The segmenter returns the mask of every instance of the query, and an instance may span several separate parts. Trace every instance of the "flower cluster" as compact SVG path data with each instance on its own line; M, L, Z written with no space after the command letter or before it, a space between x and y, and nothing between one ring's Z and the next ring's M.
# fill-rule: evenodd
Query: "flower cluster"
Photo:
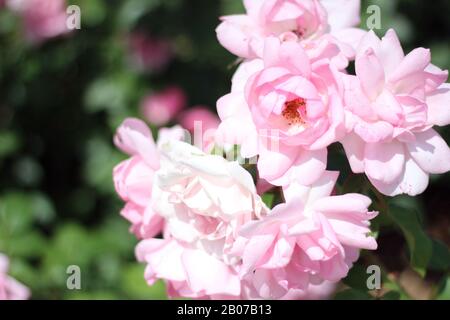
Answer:
M149 285L162 278L167 282L169 294L174 297L213 298L272 298L307 297L308 289L315 289L316 295L320 297L320 285L329 290L331 284L345 276L358 256L359 248L376 249L375 239L369 236L369 220L376 216L376 212L369 212L370 198L356 194L330 197L339 173L326 171L311 187L295 182L282 189L286 202L271 209L266 206L257 192L252 176L237 161L229 161L220 156L206 153L182 140L185 134L180 127L160 130L158 142L154 142L150 131L142 121L135 119L127 119L118 130L115 141L120 148L132 157L115 167L114 178L117 192L126 203L121 214L132 223L131 229L141 241L136 250L137 258L147 264L145 275ZM156 237L161 232L164 238Z
M370 231L370 221L379 213L370 210L371 200L362 194L338 195L335 188L339 173L327 170L328 146L341 142L354 173L365 173L375 188L390 197L402 193L417 195L426 189L429 174L444 173L450 169L450 149L432 126L449 124L450 87L445 83L448 74L430 63L430 51L420 48L405 56L394 31L390 30L383 39L355 27L359 22L360 0L244 0L247 14L223 17L217 32L220 43L243 61L233 77L231 92L218 100L217 109L221 122L206 126L214 128L214 144L219 148L196 147L182 140L189 134L180 127L161 129L157 144L143 121L128 118L118 129L115 140L117 146L132 157L115 167L114 179L117 192L126 203L122 213L132 224L131 229L141 241L136 248L137 259L146 264L145 278L150 285L160 279L165 280L170 297L222 299L293 299L324 298L332 291L335 283L347 276L361 249L376 250L377 243ZM236 161L230 161L212 151L234 149L238 145L239 159L257 159L255 177ZM280 203L271 208L262 200L261 194L272 189L279 193ZM356 75L347 72L349 63L355 61Z
M450 86L445 83L449 73L431 64L430 50L418 48L405 56L395 31L390 30L381 41L373 31L366 32L352 27L359 22L359 0L316 1L312 0L246 0L247 15L225 17L217 30L219 40L225 48L245 59L234 76L231 93L220 99L217 106L222 123L217 136L223 143L240 144L243 157L259 156L258 167L260 176L274 185L285 186L295 181L308 185L319 179L327 166L327 148L331 143L342 142L353 172L365 173L374 186L383 194L392 196L404 193L414 196L423 192L427 187L429 174L445 173L450 170L450 152L446 143L432 127L450 124ZM345 71L349 62L355 60L356 76Z
M9 261L7 257L0 253L0 300L25 300L29 298L30 294L29 289L7 274L9 267Z

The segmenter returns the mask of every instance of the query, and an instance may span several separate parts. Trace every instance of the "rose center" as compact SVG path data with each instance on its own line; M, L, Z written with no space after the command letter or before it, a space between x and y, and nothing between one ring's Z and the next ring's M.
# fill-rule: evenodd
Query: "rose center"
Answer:
M298 27L298 28L292 31L299 39L303 39L306 33L306 30L304 28L300 27Z
M306 107L306 103L305 99L301 98L297 98L295 99L287 102L286 101L284 110L282 112L282 116L285 118L289 125L301 124L301 125L305 124L305 117L307 113Z

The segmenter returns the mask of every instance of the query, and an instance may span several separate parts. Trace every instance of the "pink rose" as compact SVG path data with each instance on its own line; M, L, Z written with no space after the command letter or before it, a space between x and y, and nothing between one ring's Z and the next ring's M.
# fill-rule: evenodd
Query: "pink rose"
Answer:
M160 278L166 282L169 296L208 299L259 299L264 298L291 299L326 298L332 289L332 284L346 276L353 263L358 257L359 249L376 249L375 239L369 236L369 220L377 215L367 211L371 199L357 194L331 196L337 177L337 173L327 172L311 186L304 186L295 180L283 188L286 203L277 206L270 212L258 195L251 175L236 162L230 162L221 157L207 154L195 147L177 140L181 136L178 129L161 132L159 143L155 145L150 132L143 122L129 118L119 129L115 139L117 145L132 157L119 165L115 175L117 192L127 203L122 214L133 223L132 229L142 240L135 249L139 261L146 263L145 278L150 285ZM163 239L151 238L163 229Z
M246 15L234 15L222 17L222 22L216 30L219 41L224 47L237 56L245 58L261 57L264 47L265 37L275 36L281 39L288 38L307 42L318 38L328 33L335 38L350 44L356 44L364 33L361 29L350 28L359 24L360 16L360 0L253 0L244 0Z
M8 258L4 255L0 253L0 300L25 300L29 299L30 295L29 289L19 282L11 277L7 275L9 267L9 262Z
M140 156L132 156L131 158L123 162L116 167L114 171L114 174L116 190L119 195L123 200L132 202L143 207L147 205L151 194L153 176L155 171L156 170L144 162Z
M161 146L162 159L160 168L156 173L152 197L153 208L167 220L167 229L171 235L179 240L192 243L206 239L212 240L223 239L228 244L234 237L238 226L264 213L266 209L256 191L251 175L236 162L230 162L219 156L205 154L199 149L188 144L172 140L165 143Z
M240 293L240 281L235 271L220 259L200 249L196 249L186 245L182 242L168 239L147 239L140 242L136 249L136 253L138 260L147 264L145 275L148 284L151 285L158 279L164 279L167 285L169 297L182 297L208 299L221 298L222 299L238 297Z
M158 126L164 125L171 121L186 105L186 101L187 99L184 92L181 88L174 86L166 88L162 91L148 95L141 101L141 110L146 119L151 123Z
M395 32L391 29L381 41L373 32L368 33L361 42L356 60L356 76L345 76L345 102L348 115L347 123L350 134L342 141L352 168L355 173L365 173L376 188L385 195L393 196L404 193L414 196L423 192L427 187L430 174L440 174L450 170L450 150L446 143L432 127L435 125L442 126L450 124L450 85L445 83L449 72L441 70L430 63L430 50L417 48L405 56Z
M218 143L240 144L242 157L251 158L259 154L258 167L260 177L275 185L288 185L291 181L299 179L305 184L311 184L325 172L327 157L327 148L330 144L339 140L345 134L344 111L341 99L342 91L341 75L329 61L339 50L336 45L329 43L320 50L305 51L297 42L281 42L276 38L267 38L265 46L263 60L257 59L241 64L234 77L231 93L221 98L217 103L218 112L222 122L216 135Z
M14 11L19 13L22 17L27 39L32 43L40 43L48 39L67 33L69 30L67 27L66 22L68 17L66 11L67 6L65 0L7 0L7 6Z
M115 137L115 142L118 147L132 157L122 162L114 168L113 176L116 192L127 203L120 214L132 223L131 231L139 238L143 238L155 236L162 230L163 224L163 219L151 209L150 204L154 174L159 168L160 155L150 131L143 121L136 119L126 119L119 128ZM163 142L171 136L180 139L182 138L181 129L176 127L169 132L163 130L160 134L159 143Z
M130 232L136 235L137 239L143 239L153 237L157 235L162 231L164 224L164 220L156 213L152 209L148 207L143 207L136 204L132 202L127 202L121 212L122 217L123 217L131 223Z
M193 141L195 145L202 148L206 152L210 150L214 147L215 139L215 132L219 125L220 121L217 115L211 112L207 107L203 106L196 106L182 113L179 118L179 122L182 127L188 130L193 136L194 141Z
M200 122L203 130L216 129L220 122L216 114L210 111L208 107L204 106L195 106L186 111L181 114L180 119L180 125L191 132L193 132L195 128L195 123Z
M228 251L231 247L242 225L251 220L256 219L266 214L268 210L258 196L250 174L235 162L229 162L220 156L208 155L190 145L172 140L161 145L161 167L156 173L152 194L152 208L165 219L164 240L156 239L146 239L139 244L136 250L138 259L147 263L146 279L151 285L157 278L166 280L171 296L199 297L210 296L239 296L241 292L241 282L235 269L236 259L229 256Z
M139 32L131 34L128 38L128 44L131 61L131 63L141 71L146 71L159 72L166 68L173 57L173 51L171 43L167 40L151 37Z
M346 276L353 262L357 260L359 249L376 249L377 245L375 239L369 235L369 221L378 214L367 210L371 202L369 198L358 194L350 194L339 196L330 196L338 176L336 172L328 172L311 187L305 187L295 182L283 190L287 203L276 206L269 215L258 221L249 222L241 231L232 251L238 257L242 258L242 265L239 271L241 277L248 287L253 290L252 294L265 299L280 299L295 290L307 290L311 284L319 284L325 281L337 282Z

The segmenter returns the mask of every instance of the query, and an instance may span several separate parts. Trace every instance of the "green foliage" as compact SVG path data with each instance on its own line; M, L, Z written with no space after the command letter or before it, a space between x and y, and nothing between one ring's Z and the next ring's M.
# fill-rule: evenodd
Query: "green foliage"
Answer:
M438 271L448 271L450 268L450 253L448 247L443 243L437 240L432 239L432 244L432 254L431 258L429 262L429 267L431 270Z
M450 300L450 279L448 278L447 278L445 283L444 284L443 289L440 293L437 298L439 300Z
M359 291L366 292L367 290L367 286L366 281L367 283L368 274L366 273L366 269L361 265L355 265L350 271L348 275L342 282L351 288L352 288Z
M401 229L407 241L410 253L410 259L412 267L416 269L419 273L424 274L430 260L432 256L433 244L432 240L426 235L420 222L418 214L416 210L407 210L409 209L394 204L389 207L389 216Z
M264 202L268 208L272 208L275 199L275 195L272 193L267 193L262 196L263 203Z

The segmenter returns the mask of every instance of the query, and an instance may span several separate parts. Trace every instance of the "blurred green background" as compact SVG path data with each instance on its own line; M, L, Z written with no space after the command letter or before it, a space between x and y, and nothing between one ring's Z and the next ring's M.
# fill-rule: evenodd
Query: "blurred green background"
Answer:
M143 278L144 267L135 262L134 247L137 241L128 231L129 224L118 215L123 203L114 194L111 169L125 157L112 144L113 133L122 119L132 116L142 117L138 108L140 100L145 94L172 84L178 85L186 91L190 105L204 104L214 108L216 100L229 90L235 58L218 44L214 31L220 15L243 12L241 0L73 0L68 3L80 5L82 28L66 36L50 40L39 46L32 46L23 41L20 18L6 9L0 9L0 250L11 257L11 274L31 288L34 299L157 299L165 297L164 286L160 283L149 289ZM376 261L383 264L383 279L385 287L392 292L386 298L419 298L399 281L402 270L412 269L433 292L433 297L450 300L450 284L448 279L450 232L450 174L434 177L426 193L415 199L401 197L388 204L397 207L377 220L380 247L376 255L364 256L345 282L348 287L337 298L368 298L364 288L364 265ZM382 10L382 30L376 31L381 36L389 27L397 30L407 52L419 46L432 48L433 63L445 69L450 69L450 0L379 0L363 2L363 13L369 4L378 4ZM130 66L125 41L126 36L136 30L169 40L174 48L174 58L163 72L141 72ZM82 291L66 290L66 267L77 264L82 269ZM334 150L338 169L348 173L348 166L342 158L341 150ZM343 183L345 191L359 188L358 176ZM444 138L450 142L450 132L445 128Z

